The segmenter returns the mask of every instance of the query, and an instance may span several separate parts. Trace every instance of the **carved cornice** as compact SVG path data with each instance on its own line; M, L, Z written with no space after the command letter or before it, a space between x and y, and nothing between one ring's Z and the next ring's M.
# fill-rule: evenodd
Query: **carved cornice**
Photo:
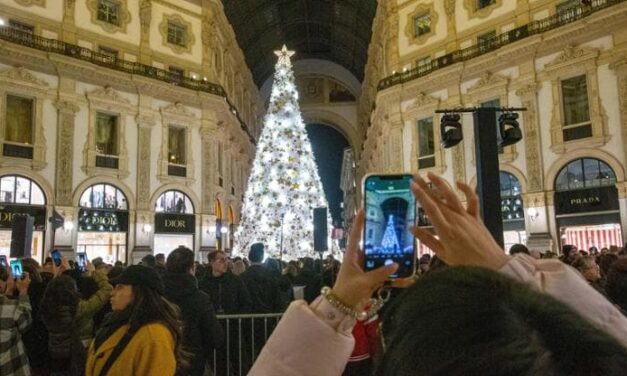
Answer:
M586 47L579 47L571 45L567 45L564 49L561 54L557 56L554 60L545 65L544 69L547 71L551 71L558 70L565 66L570 65L587 60L594 59L599 55L599 50L594 48Z
M74 114L80 110L80 107L74 103L66 100L58 100L53 103L56 108L61 112L70 113Z
M186 106L179 102L176 102L161 108L160 112L163 117L172 117L184 119L187 121L196 121L200 120L191 112L186 108Z
M18 82L21 84L28 84L47 88L50 85L45 81L40 79L35 76L28 70L21 66L17 66L12 68L7 69L0 72L0 79L6 79Z
M109 103L114 104L122 105L126 107L132 103L130 101L119 94L116 90L109 86L104 86L106 87L96 89L85 94L86 95L90 103L96 101Z
M509 79L503 76L497 74L493 74L487 70L481 77L474 85L469 88L467 92L470 94L484 89L488 89L493 88L499 86L505 86L509 83Z
M440 105L440 99L426 94L422 92L416 97L416 99L413 104L408 107L405 111L406 115L410 117L417 115L421 112L425 112L426 111L431 112Z

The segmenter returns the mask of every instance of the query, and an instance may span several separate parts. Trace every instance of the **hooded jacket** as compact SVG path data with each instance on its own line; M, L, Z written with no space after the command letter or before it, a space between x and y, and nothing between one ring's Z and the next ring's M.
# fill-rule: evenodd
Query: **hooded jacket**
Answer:
M228 271L221 276L215 277L209 271L200 282L200 289L208 294L213 303L214 308L221 314L236 314L249 313L251 310L251 298L248 290L241 279Z
M222 347L224 340L224 333L216 317L214 309L209 296L205 293L199 290L196 278L192 275L187 273L174 273L167 270L162 276L165 287L165 298L180 307L184 324L183 343L183 349L194 355L190 362L189 375L203 375L209 354L215 349Z

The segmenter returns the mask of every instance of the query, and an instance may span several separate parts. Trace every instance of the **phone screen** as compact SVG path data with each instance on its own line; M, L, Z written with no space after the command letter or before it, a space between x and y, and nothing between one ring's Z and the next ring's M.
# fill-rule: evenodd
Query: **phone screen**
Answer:
M398 263L399 267L396 273L389 277L393 278L401 278L408 277L414 274L415 264L415 243L413 234L408 230L415 225L416 211L416 200L410 189L412 176L408 174L400 175L369 175L364 182L364 197L365 223L363 243L365 259L365 270L369 271L394 262Z
M7 257L4 255L0 255L0 267L5 269L9 266L7 261Z
M60 266L61 265L62 257L60 251L59 251L55 249L55 250L52 251L51 256L56 266Z
M12 260L10 261L11 273L14 278L22 278L23 276L23 269L21 260Z
M87 257L85 253L83 252L77 254L78 260L78 266L80 271L82 272L86 271L87 265Z

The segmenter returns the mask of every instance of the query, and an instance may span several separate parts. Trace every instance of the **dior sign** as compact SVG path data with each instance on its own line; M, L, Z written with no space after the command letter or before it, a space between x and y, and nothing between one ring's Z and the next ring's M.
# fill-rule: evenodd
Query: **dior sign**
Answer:
M41 230L45 229L46 219L46 211L45 207L25 205L2 205L0 208L0 228L11 229L14 217L17 216L24 216L29 215L34 217L34 228L37 230Z
M155 233L180 233L193 234L195 231L195 219L194 215L186 214L177 214L159 213L155 215Z
M128 232L128 211L104 210L81 209L79 212L78 224L79 222L79 231L96 232Z

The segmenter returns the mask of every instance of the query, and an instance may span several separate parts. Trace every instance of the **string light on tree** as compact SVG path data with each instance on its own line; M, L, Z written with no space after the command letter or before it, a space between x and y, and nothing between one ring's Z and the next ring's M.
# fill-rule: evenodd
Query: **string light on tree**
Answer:
M244 198L241 222L235 235L234 254L246 255L250 245L257 242L263 243L269 256L291 259L314 255L313 244L313 208L324 206L328 206L319 176L311 147L300 112L296 87L290 58L295 54L284 45L282 49L274 52L278 58L275 70L271 95L267 114L264 119L264 126L258 143L257 150Z

